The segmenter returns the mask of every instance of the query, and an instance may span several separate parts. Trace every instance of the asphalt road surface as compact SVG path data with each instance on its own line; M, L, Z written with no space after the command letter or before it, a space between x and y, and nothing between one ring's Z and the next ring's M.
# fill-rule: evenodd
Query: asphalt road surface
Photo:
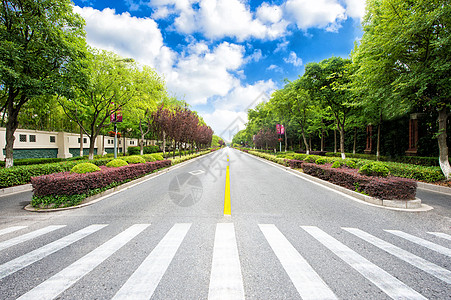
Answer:
M418 191L418 197L435 208L427 212L402 212L363 204L242 152L227 148L185 164L86 207L66 211L47 213L26 212L21 208L32 198L29 192L0 198L0 299L379 299L451 299L451 196Z

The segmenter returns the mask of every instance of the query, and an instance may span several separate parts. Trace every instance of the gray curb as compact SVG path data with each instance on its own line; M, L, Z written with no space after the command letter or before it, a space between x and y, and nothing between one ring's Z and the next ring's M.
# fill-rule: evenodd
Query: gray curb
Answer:
M63 208L47 209L36 209L29 204L23 208L31 212L38 212L42 213L49 212L54 212L67 210L79 208L91 205L104 199L108 197L130 188L153 178L164 174L169 172L175 169L197 160L208 155L214 154L217 151L215 151L200 156L169 167L156 172L134 180L118 186L103 192L87 198L80 204L76 206L67 207Z
M365 195L359 193L334 184L315 177L276 163L259 157L248 153L245 153L252 157L268 163L281 168L298 176L310 181L324 186L339 192L356 199L376 206L385 208L390 209L406 211L412 212L416 212L427 211L433 209L433 208L427 205L421 203L421 199L417 198L414 200L383 200Z

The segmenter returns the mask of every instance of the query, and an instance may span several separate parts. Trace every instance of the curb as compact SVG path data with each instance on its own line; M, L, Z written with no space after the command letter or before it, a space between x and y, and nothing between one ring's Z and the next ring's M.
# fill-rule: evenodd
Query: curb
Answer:
M32 185L30 184L26 184L24 185L20 185L6 188L0 189L0 197L4 196L13 195L13 194L25 192L32 191Z
M451 188L432 184L418 181L417 184L419 189L440 193L444 194L451 195Z
M121 192L144 182L169 172L173 170L195 161L200 158L214 153L217 151L214 151L197 157L169 167L147 175L129 182L125 183L113 188L87 198L83 200L81 204L74 206L60 208L48 209L39 209L35 208L29 204L23 208L31 213L32 212L44 213L61 211L75 209L91 205L100 201L108 197Z
M377 207L389 209L393 210L397 210L411 212L419 212L428 211L433 209L433 207L421 203L421 199L417 198L414 200L383 200L369 196L353 191L318 178L301 172L265 159L248 153L243 152L252 157L272 165L278 167L299 177L305 180L318 184L342 194L354 200Z

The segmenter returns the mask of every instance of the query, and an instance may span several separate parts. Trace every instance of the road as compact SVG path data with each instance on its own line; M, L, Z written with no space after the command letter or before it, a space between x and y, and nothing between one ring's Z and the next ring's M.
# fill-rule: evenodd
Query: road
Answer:
M451 208L449 196L424 192L417 193L426 203L436 208L427 212L402 212L362 204L332 190L305 180L283 169L236 150L226 148L186 164L83 208L51 213L30 213L20 208L30 200L31 192L0 198L0 299L391 299L451 299ZM224 215L227 167L229 166L230 215Z

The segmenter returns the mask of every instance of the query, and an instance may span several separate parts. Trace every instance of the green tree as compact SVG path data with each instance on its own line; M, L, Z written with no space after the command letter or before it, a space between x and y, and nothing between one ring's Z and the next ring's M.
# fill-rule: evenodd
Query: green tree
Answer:
M157 74L155 70L147 66L143 66L142 70L135 73L136 78L134 79L135 83L136 93L129 103L123 108L123 118L130 121L129 127L131 127L138 132L140 150L141 156L143 153L144 141L145 137L152 129L151 124L152 120L151 115L152 111L156 110L158 105L162 100L167 98L167 93L163 79Z
M411 106L418 105L435 107L438 112L438 130L437 134L440 166L447 179L451 178L451 169L448 158L446 124L451 104L451 78L448 73L451 68L451 61L450 57L451 49L450 29L451 23L451 6L449 0L418 0L414 1L394 0L368 0L367 5L367 11L363 21L364 34L356 55L360 65L359 71L360 85L368 84L379 94L390 99L391 103L408 102Z
M104 127L109 125L110 121L110 115L123 108L136 96L138 86L136 82L138 68L132 63L123 63L128 61L111 52L103 51L92 49L92 54L86 59L86 73L89 81L76 81L74 89L73 97L69 98L63 97L59 97L59 102L63 108L67 116L76 122L90 139L89 150L89 159L93 159L95 143L96 138Z
M18 126L18 115L23 106L32 98L43 95L52 95L66 91L68 71L67 66L83 57L86 51L83 27L85 22L81 17L73 12L72 2L68 0L37 0L33 1L19 0L2 1L0 7L0 111L7 115L6 130L6 167L13 167L13 157L14 133Z
M345 159L345 151L344 147L345 135L345 128L347 119L352 110L355 98L349 88L351 69L351 60L338 57L333 57L324 60L319 63L310 63L306 65L305 72L302 77L306 82L305 86L312 98L318 103L322 104L322 109L326 110L330 109L336 121L337 128L340 134L340 149L342 158Z

